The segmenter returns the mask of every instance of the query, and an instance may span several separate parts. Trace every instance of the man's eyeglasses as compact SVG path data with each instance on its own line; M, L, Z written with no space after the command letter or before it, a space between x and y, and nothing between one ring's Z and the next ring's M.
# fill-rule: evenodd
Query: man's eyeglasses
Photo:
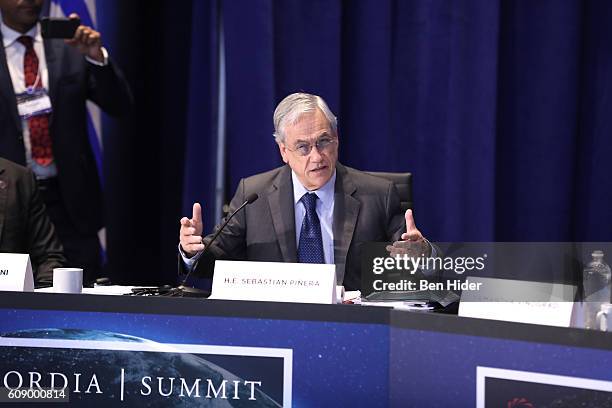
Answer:
M337 139L328 137L323 137L319 139L313 144L311 143L301 142L296 144L293 149L287 147L287 149L291 151L296 153L301 156L308 156L311 152L314 145L320 153L321 152L332 147L336 142L337 144Z

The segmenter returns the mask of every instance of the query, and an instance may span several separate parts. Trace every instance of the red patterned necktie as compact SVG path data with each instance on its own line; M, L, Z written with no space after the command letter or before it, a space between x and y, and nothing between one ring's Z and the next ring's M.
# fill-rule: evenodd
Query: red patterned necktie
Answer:
M30 133L31 151L32 158L38 165L47 166L53 162L53 158L52 145L49 130L49 114L31 116L28 120L28 124ZM39 69L39 61L37 56L33 47L33 39L29 36L21 36L17 40L26 47L24 59L24 74L26 87L33 87L36 89L43 88L42 76L37 80Z

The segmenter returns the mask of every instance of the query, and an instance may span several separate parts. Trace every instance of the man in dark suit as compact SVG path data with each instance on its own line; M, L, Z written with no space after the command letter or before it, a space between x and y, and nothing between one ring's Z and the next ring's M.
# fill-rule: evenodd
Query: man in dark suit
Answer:
M53 268L62 267L65 262L61 245L55 234L54 228L45 210L32 172L26 168L4 159L0 157L0 252L19 253L26 253L30 255L33 268L35 283L39 286L47 286L52 284L52 278Z
M411 210L402 215L397 190L390 181L375 177L337 163L339 141L335 117L320 96L299 93L287 96L277 107L274 114L275 138L286 166L244 179L240 183L230 206L230 211L234 210L252 194L257 194L260 198L236 215L202 258L202 252L212 237L202 238L201 206L194 203L192 218L181 218L180 238L181 266L183 271L193 268L196 275L211 276L213 259L228 259L287 262L335 263L338 283L349 289L360 289L360 248L365 242L407 240L425 244L426 240L415 226Z
M3 46L0 50L0 156L32 169L37 179L43 199L65 250L69 265L85 268L85 281L98 275L101 267L100 248L97 233L103 225L103 214L101 189L93 152L88 139L86 101L91 100L109 114L119 114L129 109L132 99L128 85L102 45L100 33L87 26L80 25L71 40L53 39L42 39L38 19L44 0L0 0L2 15L0 40ZM32 96L50 99L50 109L24 110L23 100ZM71 18L79 17L72 13Z

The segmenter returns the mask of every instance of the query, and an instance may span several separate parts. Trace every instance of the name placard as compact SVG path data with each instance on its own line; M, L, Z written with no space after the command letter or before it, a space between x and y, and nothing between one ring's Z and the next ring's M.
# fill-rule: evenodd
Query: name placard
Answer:
M212 289L211 299L308 303L332 304L336 302L336 281L335 266L331 264L316 264L234 261L216 261Z
M33 274L30 259L28 254L5 253L0 253L0 291L17 291L32 292L34 289Z
M571 285L555 284L550 283L474 277L469 277L470 282L480 283L481 290L462 292L458 316L508 321L564 327L570 327L572 315L573 303L566 299L573 299L576 292L576 287ZM538 299L538 301L517 301L516 294L520 294L523 299Z

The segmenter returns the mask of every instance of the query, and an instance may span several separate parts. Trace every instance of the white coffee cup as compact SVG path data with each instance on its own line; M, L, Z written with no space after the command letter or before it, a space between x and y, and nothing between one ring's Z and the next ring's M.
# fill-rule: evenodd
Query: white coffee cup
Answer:
M600 330L604 331L608 331L608 328L612 328L612 304L601 304L601 310L597 313L596 318L597 325L599 326Z
M83 284L83 268L54 268L53 273L53 288L55 293L81 293Z

